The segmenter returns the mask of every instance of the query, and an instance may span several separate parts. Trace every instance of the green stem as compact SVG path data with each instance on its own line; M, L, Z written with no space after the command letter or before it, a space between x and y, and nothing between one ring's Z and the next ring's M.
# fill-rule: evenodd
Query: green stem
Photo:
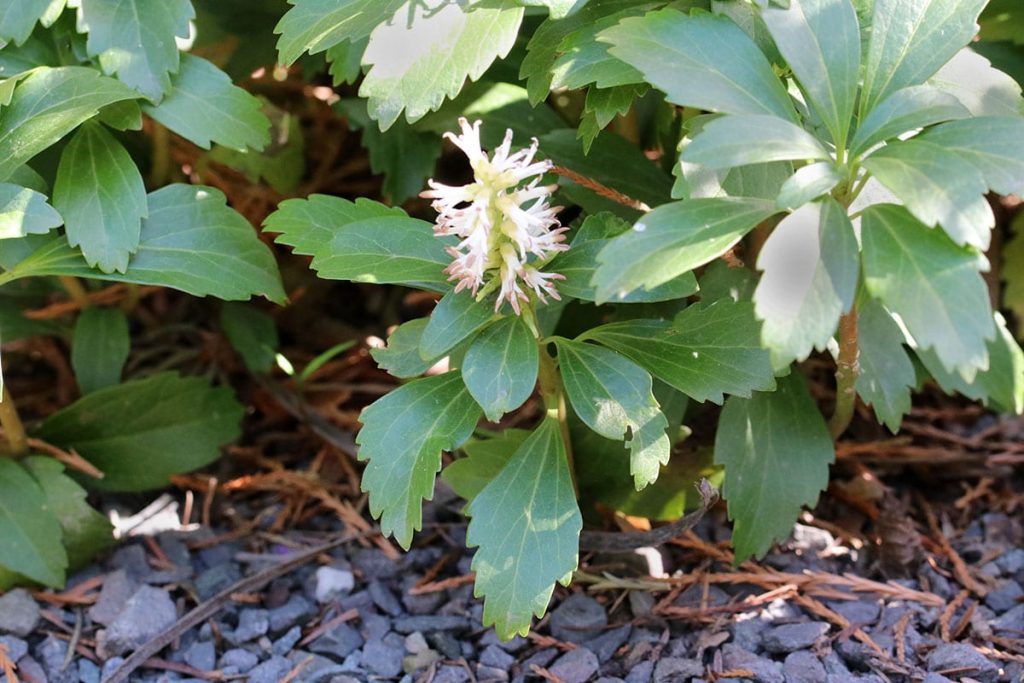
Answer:
M840 319L840 346L837 360L836 383L836 403L834 412L829 422L829 429L834 441L848 428L853 416L856 402L856 382L859 372L858 313L855 305Z
M83 309L91 305L87 290L78 278L71 276L60 276L59 280L61 284L73 301Z
M21 456L28 453L28 438L12 397L5 385L2 391L2 400L0 400L0 425L3 429L5 438L8 444L10 455Z
M166 184L170 177L171 169L170 146L170 135L168 129L154 121L152 136L152 162L150 170L149 183L151 188L158 188Z
M570 473L577 498L579 497L579 491L574 464L574 458L567 416L567 405L556 360L547 352L547 343L543 340L538 339L539 353L540 358L538 376L540 391L548 417L557 419Z

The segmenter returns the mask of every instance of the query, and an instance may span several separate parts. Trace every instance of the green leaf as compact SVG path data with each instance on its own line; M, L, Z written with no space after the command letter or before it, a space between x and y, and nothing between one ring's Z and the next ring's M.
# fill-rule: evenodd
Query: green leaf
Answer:
M576 414L593 430L606 438L626 441L631 453L630 468L637 491L656 481L661 466L668 462L671 452L671 443L667 434L668 422L652 392L652 379L646 370L614 351L593 345L565 340L557 340L559 367L567 396Z
M251 150L242 151L217 145L206 155L209 160L224 164L241 172L253 183L263 181L282 194L294 194L298 190L306 170L305 157L305 142L299 117L268 104L264 104L264 110L271 122L272 143L261 151Z
M778 369L806 359L814 348L824 350L836 331L840 317L854 303L860 267L857 238L843 207L830 198L823 201L805 205L782 220L767 239L758 257L757 268L763 273L754 294L756 316L763 321L762 342L771 350L773 365Z
M958 247L944 233L930 229L920 223L903 207L878 203L863 212L861 234L865 283L869 292L900 318L920 348L934 348L944 367L950 371L956 370L969 382L978 370L988 366L988 354L985 342L995 336L987 288L979 272L988 266L984 257L969 249Z
M53 201L56 208L65 218L66 234L71 246L80 248L87 263L106 272L125 272L130 258L139 248L142 221L147 215L147 198L143 178L128 152L101 124L89 122L81 126L62 153L53 190Z
M325 56L329 64L329 70L334 85L338 86L342 84L354 84L362 74L361 60L368 43L368 35L355 41L346 40L327 49Z
M699 281L700 289L700 299L705 304L713 303L722 299L728 299L736 302L751 301L757 282L755 275L750 269L740 266L732 266L721 260L710 263L706 266ZM755 331L756 338L760 339L760 328Z
M668 204L647 214L635 224L632 230L615 239L597 255L599 265L594 277L599 302L620 298L641 287L649 290L716 258L732 247L750 230L776 211L770 202L751 199L723 198L696 199Z
M795 124L775 116L759 115L734 115L716 118L705 126L684 149L682 157L685 161L717 169L786 160L829 159L830 155L816 138Z
M471 565L476 574L475 594L484 596L483 625L494 626L500 638L510 638L516 633L524 635L529 631L532 616L540 617L547 607L556 581L567 585L578 564L578 542L582 519L576 500L564 445L561 440L557 420L545 419L519 448L497 476L479 492L467 508L470 519L467 535L467 546L478 547Z
M537 379L539 358L537 342L526 323L518 315L502 319L484 329L471 343L462 363L461 370L463 379L470 393L481 407L489 421L496 422L506 413L519 408L532 395Z
M879 422L884 424L895 434L898 430L903 418L912 409L911 390L916 384L916 375L913 364L904 347L904 335L887 310L875 299L865 296L858 304L858 336L860 373L856 381L856 393L872 407Z
M577 12L587 4L589 0L518 0L518 3L525 6L533 6L546 7L552 19L562 19Z
M841 173L832 162L820 162L803 166L785 181L776 199L776 207L785 210L796 209L813 200L831 191L842 179Z
M583 114L578 129L577 135L583 142L584 153L588 153L598 134L617 116L624 116L628 114L636 99L647 92L647 85L627 85L608 88L590 87L587 92Z
M89 486L110 491L139 491L165 486L171 475L190 471L208 464L220 457L220 447L235 440L240 434L239 424L244 412L228 387L213 388L203 378L184 378L172 373L162 373L145 379L129 381L94 392L48 417L37 431L39 437L66 449L76 451L106 474L102 480L89 480Z
M78 31L88 31L87 49L90 55L96 55L104 72L117 75L122 82L138 90L151 100L159 101L171 84L170 74L177 72L179 67L179 51L175 38L187 39L189 35L189 22L195 16L190 0L164 0L155 3L147 0L78 0Z
M0 110L0 181L6 180L21 165L57 141L83 122L96 115L101 108L112 103L139 97L137 93L116 80L102 76L95 70L83 67L38 68L17 85L9 105Z
M0 283L25 277L44 275L60 276L65 275L139 284L171 287L198 296L213 296L228 300L246 299L254 295L262 295L275 302L284 302L285 296L272 252L257 237L252 227L242 216L226 205L226 199L220 191L209 187L172 184L147 195L149 216L143 223L138 252L131 259L126 273L106 273L90 268L77 249L72 248L62 236L49 239L9 270L0 275Z
M861 112L869 112L892 93L904 87L922 84L933 75L973 38L978 28L976 21L987 0L874 0L870 37L864 59L865 69L861 107Z
M858 20L851 0L790 0L786 9L770 7L762 12L762 17L779 50L806 94L811 107L830 132L833 142L840 147L845 145L858 94L861 43Z
M932 85L954 96L975 116L1014 116L1024 114L1024 102L1020 85L1009 75L993 67L988 59L968 48L963 48L929 80Z
M982 173L989 188L1000 195L1024 194L1024 117L978 117L940 124L917 138L956 154L974 166Z
M461 449L465 456L454 461L443 470L442 477L456 494L468 501L472 501L480 491L496 477L522 444L532 433L527 430L511 428L503 430L492 437L471 439Z
M559 292L563 295L586 301L596 301L596 289L592 282L596 267L596 257L615 237L629 231L630 225L613 214L604 212L588 216L574 236L569 250L558 255L550 262L548 269L565 277L558 285ZM697 281L692 273L685 273L648 291L641 289L635 290L618 301L622 303L648 303L681 299L697 292Z
M241 303L226 303L220 309L220 324L231 345L238 353L247 368L253 373L266 374L271 373L276 363L276 355L280 344L274 318L267 313L253 306Z
M632 359L660 379L698 402L711 401L721 405L724 393L749 397L752 391L770 391L776 386L768 352L760 346L761 325L754 316L753 303L726 298L710 304L690 306L681 312L672 322L653 320L633 320L604 325L586 333L585 337L607 346Z
M954 96L930 85L920 85L907 87L893 92L867 115L859 125L851 144L851 152L855 155L861 155L878 143L895 138L909 131L945 121L966 118L971 114Z
M551 77L550 88L555 90L564 89L580 89L592 83L601 89L643 82L643 75L631 66L613 57L608 51L608 43L597 42L597 35L606 28L610 28L626 17L643 15L643 7L633 7L581 26L567 35L558 46L559 55L550 67ZM649 2L645 7L650 10L658 5Z
M929 226L940 225L957 245L970 245L983 250L988 248L996 219L985 197L986 182L978 170L941 146L918 140L894 142L875 152L863 162L864 167L897 196L917 219Z
M287 65L293 64L304 52L315 54L346 41L356 41L366 37L380 24L392 18L398 10L407 4L407 0L289 0L293 6L281 19L273 32L281 34L277 45L280 55L280 61Z
M797 118L788 94L763 54L750 37L729 18L709 14L687 15L671 8L625 20L601 33L597 39L611 44L610 53L643 73L647 81L666 93L668 100L674 104L728 114L773 115L793 122Z
M419 346L424 331L428 324L428 318L419 318L402 324L393 331L388 338L386 348L374 348L370 350L371 355L381 369L398 378L410 378L420 376L436 363L438 358L424 360L419 353Z
M263 149L270 141L270 122L262 112L260 100L239 87L233 85L229 76L205 59L187 53L182 55L180 69L172 81L172 88L158 105L143 104L143 110L156 121L204 149L210 149L212 142L238 150Z
M30 36L37 22L60 12L64 4L64 0L12 0L0 8L0 44L9 40L21 46Z
M409 548L414 531L422 527L422 500L432 498L436 473L441 469L441 450L453 451L470 437L480 416L480 411L457 371L444 374L415 380L396 389L364 409L360 417L363 426L356 439L360 446L359 459L367 462L362 481L362 489L369 493L369 507L374 517L380 517L381 532L392 535L405 548Z
M14 459L0 457L0 566L36 582L55 588L62 588L69 559L60 540L61 532L59 521L48 503L44 492L34 478Z
M493 298L478 302L470 292L450 292L444 295L430 315L429 321L420 339L419 350L420 357L425 360L439 358L490 322L495 316Z
M330 245L336 231L364 220L379 218L409 218L401 208L389 207L366 198L357 198L355 202L332 196L313 194L304 199L289 199L280 203L277 210L266 219L264 226L265 231L279 234L275 242L292 246L294 253L307 256L316 256Z
M472 81L479 79L495 59L507 55L515 42L524 11L507 0L494 2L468 6L461 3L446 3L434 9L416 3L409 5L408 12L400 9L395 21L380 24L372 33L362 62L370 67L360 87L359 95L368 99L369 112L383 130L388 129L405 109L406 119L411 122L440 107L446 97L451 98L458 94L467 78Z
M23 462L43 491L47 505L59 522L62 534L62 542L68 557L68 570L74 570L84 566L100 551L115 544L112 526L107 518L91 507L86 500L86 491L67 475L63 465L51 457L32 456L27 458Z
M8 183L0 183L0 239L18 238L30 234L44 234L64 223L63 219L57 211L47 203L47 199L45 195L28 188Z
M732 397L726 402L720 417L715 439L715 462L727 468L722 492L728 503L728 515L734 522L733 539L737 564L752 556L763 556L774 542L787 537L803 506L813 506L828 482L829 466L834 461L834 447L826 425L801 376L796 372L778 380L778 389L770 393L757 393L750 399Z
M120 381L124 365L129 355L131 342L127 318L119 308L98 308L94 306L83 310L75 324L72 346L71 361L80 391L84 395L115 385Z

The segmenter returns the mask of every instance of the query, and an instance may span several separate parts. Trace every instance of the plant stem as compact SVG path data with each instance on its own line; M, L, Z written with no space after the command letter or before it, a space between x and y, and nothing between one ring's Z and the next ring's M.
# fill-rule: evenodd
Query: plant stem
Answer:
M849 312L842 316L839 327L840 335L840 344L836 375L836 403L834 412L829 422L829 430L835 441L848 427L852 419L856 402L856 382L859 372L858 315L855 304Z
M2 400L0 400L0 425L3 429L4 435L7 440L10 454L16 456L26 455L29 449L27 435L12 397L5 385L2 391Z
M546 345L538 340L540 359L538 377L541 393L548 416L558 420L560 432L575 493L579 498L579 490L575 472L573 451L567 418L567 406L560 376L555 359L547 352Z
M70 297L80 308L84 309L92 305L88 293L84 286L78 278L71 276L60 276L59 281Z
M152 132L152 160L149 177L150 188L157 188L167 183L171 172L170 143L170 135L168 129L154 121Z

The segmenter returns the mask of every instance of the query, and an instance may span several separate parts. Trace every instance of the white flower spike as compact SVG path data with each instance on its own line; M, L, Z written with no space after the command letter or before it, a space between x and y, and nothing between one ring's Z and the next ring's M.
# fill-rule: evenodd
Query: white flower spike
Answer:
M529 301L528 291L532 290L541 303L547 303L547 296L560 299L553 281L565 279L561 274L540 272L536 265L569 248L564 242L566 229L561 227L556 215L562 207L550 207L547 202L555 186L540 186L541 176L553 167L550 161L533 162L539 143L535 138L530 147L511 153L513 131L508 130L503 141L490 158L481 148L479 120L472 125L464 118L460 118L461 135L445 134L468 158L474 174L474 182L461 186L449 186L429 180L429 188L419 196L433 200L432 207L439 213L434 231L437 236L455 235L462 240L448 251L454 261L444 270L456 284L455 291L469 290L475 295L483 288L500 287L495 311L506 301L517 315L521 313L522 304Z

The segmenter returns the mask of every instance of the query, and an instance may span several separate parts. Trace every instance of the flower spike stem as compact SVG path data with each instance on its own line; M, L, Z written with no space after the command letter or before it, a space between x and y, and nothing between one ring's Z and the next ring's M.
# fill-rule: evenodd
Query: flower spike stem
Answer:
M645 203L606 186L592 179L561 166L553 165L550 170L557 175L564 177L604 197L635 210L645 213L652 211L650 206Z
M856 401L856 382L859 372L858 316L856 305L840 319L840 345L837 363L836 379L837 383L835 411L829 422L830 433L835 441L847 429L853 417Z
M6 386L4 386L0 403L0 426L2 426L4 435L8 443L7 450L9 454L17 457L27 454L29 449L27 436L13 399Z
M575 494L579 498L579 489L576 477L571 439L567 418L567 405L556 360L548 353L546 341L538 339L540 360L538 380L541 394L548 416L554 417L558 420L560 432L564 447Z

